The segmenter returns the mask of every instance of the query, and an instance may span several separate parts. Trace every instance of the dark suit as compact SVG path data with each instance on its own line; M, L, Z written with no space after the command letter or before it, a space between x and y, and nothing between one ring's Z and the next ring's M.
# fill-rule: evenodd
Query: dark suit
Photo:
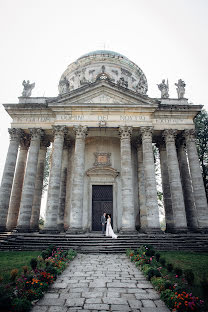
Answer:
M101 216L102 230L103 235L105 231L105 229L106 217L103 215Z

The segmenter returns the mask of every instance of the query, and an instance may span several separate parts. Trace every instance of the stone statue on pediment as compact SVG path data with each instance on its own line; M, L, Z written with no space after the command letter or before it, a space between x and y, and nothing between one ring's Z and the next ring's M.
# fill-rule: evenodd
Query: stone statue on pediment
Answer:
M59 90L60 94L62 94L66 93L70 91L70 84L66 77L64 77L61 81L60 79L59 86Z
M30 82L28 79L27 81L23 80L22 84L24 88L23 89L22 96L25 97L30 97L32 92L32 90L35 86L35 83L30 84Z
M161 92L161 98L169 98L169 86L168 81L167 79L167 83L165 83L165 79L163 79L162 82L163 83L157 84L158 88Z
M178 87L176 88L178 95L178 99L180 99L184 98L185 90L185 86L186 86L185 82L181 79L180 79L177 81L179 82L174 84Z

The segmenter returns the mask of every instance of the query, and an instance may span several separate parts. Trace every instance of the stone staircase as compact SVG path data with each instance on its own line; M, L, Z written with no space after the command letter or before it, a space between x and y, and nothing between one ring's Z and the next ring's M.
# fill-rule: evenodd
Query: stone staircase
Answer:
M34 250L42 250L52 244L63 249L68 249L72 248L83 253L124 253L129 248L135 249L144 244L151 244L158 250L182 250L187 251L208 252L208 234L191 233L187 234L136 234L126 235L122 234L118 236L117 240L106 237L99 233L93 233L72 235L67 233L55 234L26 233L0 232L0 250L3 251Z

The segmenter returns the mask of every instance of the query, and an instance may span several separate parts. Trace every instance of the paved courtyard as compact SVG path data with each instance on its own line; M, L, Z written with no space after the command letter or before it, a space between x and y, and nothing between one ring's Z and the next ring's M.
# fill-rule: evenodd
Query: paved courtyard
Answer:
M150 312L168 312L169 310L160 299L158 294L153 288L150 282L147 281L144 276L124 254L79 254L74 260L56 281L45 295L36 305L31 312L53 312L84 311L127 311Z

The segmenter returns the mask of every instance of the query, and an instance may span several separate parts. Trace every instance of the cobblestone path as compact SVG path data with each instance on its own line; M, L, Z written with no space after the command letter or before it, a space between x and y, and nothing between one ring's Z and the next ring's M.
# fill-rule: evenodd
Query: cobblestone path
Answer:
M31 312L54 312L85 311L128 311L151 312L168 312L169 310L159 298L159 294L154 290L150 282L147 281L144 276L124 254L78 254L74 261L70 264L45 295L36 305Z

